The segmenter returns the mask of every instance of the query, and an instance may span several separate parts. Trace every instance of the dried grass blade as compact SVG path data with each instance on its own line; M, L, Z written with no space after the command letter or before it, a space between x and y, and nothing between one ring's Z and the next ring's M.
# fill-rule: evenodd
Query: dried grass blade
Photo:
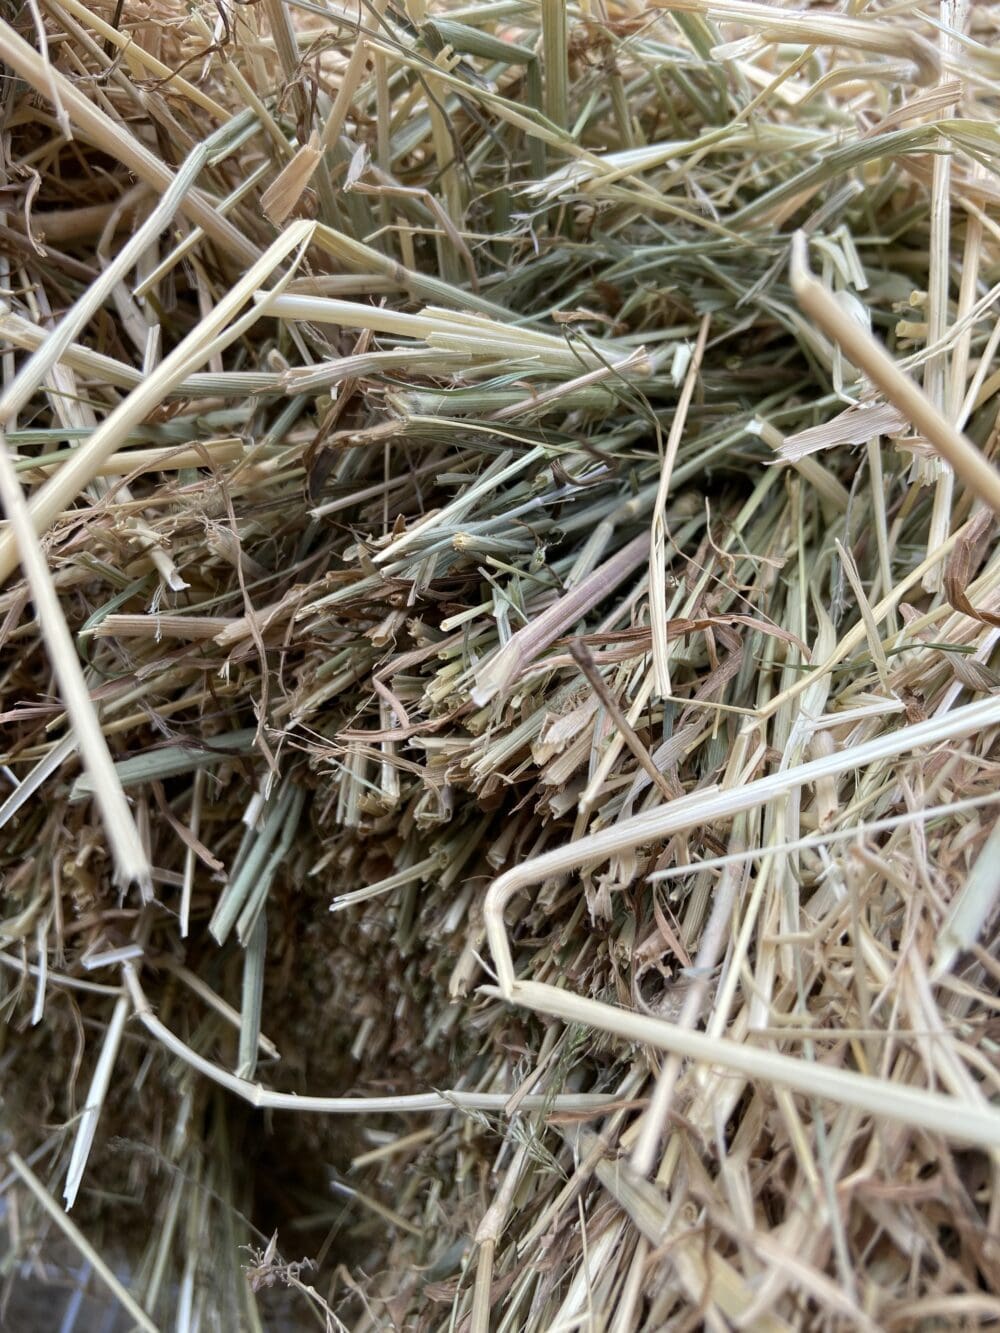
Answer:
M286 257L305 243L311 234L312 223L294 223L247 272L206 318L166 357L156 370L119 404L52 479L41 487L28 506L36 533L44 532L95 476L96 472L121 444L128 432L145 419L148 413L199 364L206 360L227 341L235 340L264 311L263 302L226 329L231 319ZM9 532L0 536L0 585L9 577L15 556L14 539Z
M160 191L167 191L173 180L173 173L165 164L89 99L86 94L49 63L6 23L0 24L0 57L44 97L57 97L76 126L113 159L125 163L139 178ZM202 227L205 233L242 264L252 264L258 257L258 251L231 223L220 217L215 209L201 196L193 194L183 202L184 212Z
M848 316L826 288L809 273L807 265L807 243L805 235L799 231L792 240L792 285L800 305L847 353L849 357L911 422L949 464L973 493L1000 515L1000 475L967 438L957 430L926 397L912 379L900 370L881 345Z
M731 1040L682 1029L663 1020L615 1007L553 986L532 982L515 982L506 998L528 1009L566 1022L589 1026L693 1060L731 1070L759 1082L770 1083L810 1096L824 1098L909 1127L920 1128L952 1141L965 1142L984 1149L1000 1150L1000 1111L975 1103L965 1103L956 1097L797 1058ZM486 987L487 993L500 994L495 988Z
M10 1166L31 1192L73 1246L91 1267L136 1325L146 1333L159 1333L158 1327L138 1304L113 1271L70 1219L24 1160L16 1153L11 1153L8 1158Z
M656 690L661 697L669 696L671 689L666 622L668 618L665 582L666 560L666 504L677 454L700 369L710 325L710 317L706 315L702 320L666 445L653 512L649 577L653 664Z
M77 747L94 790L114 859L116 878L123 888L136 884L144 898L153 892L150 866L108 748L42 547L32 525L31 518L4 439L0 433L0 501L9 521L9 530L3 537L15 548L30 587L50 659L70 721Z

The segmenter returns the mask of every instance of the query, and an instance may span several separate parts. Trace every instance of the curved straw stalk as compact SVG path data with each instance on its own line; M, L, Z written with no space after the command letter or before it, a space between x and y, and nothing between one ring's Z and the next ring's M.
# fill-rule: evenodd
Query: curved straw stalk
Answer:
M1000 724L1000 698L970 704L943 715L729 790L709 789L679 799L540 856L503 874L489 887L484 910L487 934L498 980L497 993L514 1003L565 1021L579 1023L804 1094L823 1096L873 1114L987 1148L1000 1149L1000 1112L981 1103L970 1105L932 1091L900 1086L891 1080L874 1078L683 1029L653 1017L629 1012L549 985L517 981L505 914L515 895L551 879L652 841L661 841L678 832L719 821L779 799L808 784L943 742L966 737Z

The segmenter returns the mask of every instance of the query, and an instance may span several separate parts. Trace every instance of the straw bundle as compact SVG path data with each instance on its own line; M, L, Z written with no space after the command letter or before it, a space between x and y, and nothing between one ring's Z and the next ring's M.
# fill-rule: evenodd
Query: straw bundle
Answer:
M421 1330L897 1329L982 1327L1000 1317L1000 1075L995 1034L1000 595L998 434L997 11L960 0L805 11L735 0L429 3L120 4L38 0L0 23L4 80L0 216L2 780L3 1214L10 1327Z

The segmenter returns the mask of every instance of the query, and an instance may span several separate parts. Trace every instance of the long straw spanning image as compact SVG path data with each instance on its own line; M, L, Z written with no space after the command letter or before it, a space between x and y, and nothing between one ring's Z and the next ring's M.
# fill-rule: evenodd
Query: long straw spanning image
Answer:
M987 1329L1000 1312L1000 5L888 0L797 8L748 0L29 0L0 19L0 1327L18 1332L688 1333Z

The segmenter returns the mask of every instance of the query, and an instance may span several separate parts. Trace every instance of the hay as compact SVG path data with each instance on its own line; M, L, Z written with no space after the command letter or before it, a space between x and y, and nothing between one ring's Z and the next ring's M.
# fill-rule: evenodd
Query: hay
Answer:
M3 1185L7 1317L12 1327L277 1328L592 1330L980 1327L1000 1317L1000 1076L995 1035L1000 594L998 437L997 12L952 0L832 13L726 0L590 3L170 5L41 0L0 25L4 154L0 225L2 782Z

